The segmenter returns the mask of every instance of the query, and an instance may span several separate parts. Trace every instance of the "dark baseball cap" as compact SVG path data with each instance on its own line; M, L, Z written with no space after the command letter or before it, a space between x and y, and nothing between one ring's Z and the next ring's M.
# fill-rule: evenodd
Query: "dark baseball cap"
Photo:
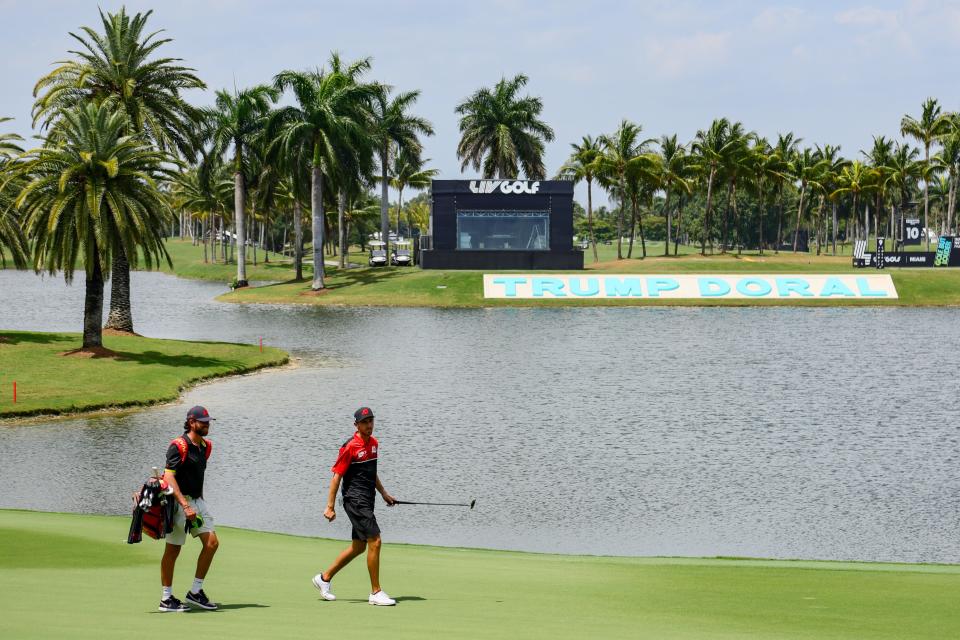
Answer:
M354 414L355 422L370 418L374 418L374 415L371 409L367 407L360 407Z
M202 422L208 422L216 419L210 417L208 410L204 407L199 405L193 407L188 411L187 418L196 420Z

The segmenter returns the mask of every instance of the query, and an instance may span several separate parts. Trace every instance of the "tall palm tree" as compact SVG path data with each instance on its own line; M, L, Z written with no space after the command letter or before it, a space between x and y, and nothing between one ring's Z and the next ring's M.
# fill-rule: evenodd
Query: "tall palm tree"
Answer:
M827 145L816 147L816 156L825 162L819 180L821 188L821 206L824 198L829 199L831 203L831 235L832 253L836 256L836 249L838 222L837 217L837 201L829 196L840 186L839 182L842 171L850 162L840 156L840 145Z
M887 197L887 178L891 170L889 166L893 149L893 141L888 139L884 136L874 136L872 148L869 152L861 151L868 161L872 178L874 201L875 234L879 232L879 227ZM865 234L869 237L869 228Z
M785 205L784 200L784 187L790 180L788 168L793 161L802 138L798 138L791 132L784 134L779 134L774 150L785 169L779 176L773 179L777 185L778 219L775 253L779 253L779 249L783 242L782 228Z
M248 286L246 275L246 208L247 182L252 171L250 167L255 140L263 134L271 104L278 98L278 91L265 85L257 85L250 88L231 92L224 90L217 91L214 107L206 111L213 157L222 157L231 152L230 166L233 172L234 186L234 229L237 245L237 273L235 286L239 288Z
M901 134L915 139L923 145L925 166L930 166L930 149L932 144L950 131L950 119L948 115L942 113L938 101L933 98L928 98L923 102L921 114L919 119L906 115L901 119ZM924 223L926 239L926 250L930 251L930 243L928 222L929 208L929 191L926 179L924 185Z
M16 143L24 139L15 133L0 134L0 267L6 267L6 255L8 251L16 268L26 268L28 258L26 241L14 202L17 193L22 186L22 179L16 174L16 164L11 159L23 152L22 148ZM0 118L0 123L8 122L12 118Z
M932 171L935 167L925 161L919 161L919 150L907 144L898 143L887 161L888 165L884 177L885 182L884 187L889 186L896 190L897 204L901 217L919 180L931 181L933 176L926 172Z
M960 117L955 114L950 117L950 125L949 132L941 139L942 147L940 152L934 160L941 170L946 172L949 183L949 190L946 208L946 234L952 234L954 229L954 215L957 199L957 184L960 177Z
M397 233L400 234L400 216L403 206L403 192L405 188L424 189L429 187L434 177L440 173L438 169L425 169L424 165L431 160L421 158L409 152L399 151L395 153L390 181L391 186L398 191L397 226ZM408 229L413 229L412 224L408 218Z
M698 131L692 144L692 151L697 157L697 165L702 175L706 176L707 182L707 199L701 241L701 255L705 255L706 242L710 229L714 181L732 151L740 142L738 138L730 136L731 123L725 117L713 121L708 129Z
M342 166L344 158L352 154L355 164L368 162L371 139L367 129L369 123L367 106L374 97L376 86L360 82L360 78L370 67L370 59L364 59L345 65L335 52L329 60L330 69L307 72L283 71L274 78L274 86L280 90L291 89L298 104L278 109L272 119L271 138L277 150L290 157L298 157L297 147L302 147L308 155L310 167L310 193L313 246L313 281L311 287L315 292L324 288L324 268L325 217L323 201L324 173L333 178Z
M597 173L598 162L602 152L601 140L596 140L589 135L583 137L579 144L575 143L570 144L573 150L567 161L561 167L557 175L557 179L571 180L576 184L582 181L586 181L588 199L587 216L588 230L594 257L594 263L599 261L593 226L592 185Z
M797 253L800 227L804 210L805 200L808 186L819 187L820 175L825 166L825 162L816 155L813 150L806 148L796 155L792 163L792 177L800 183L800 192L797 213L793 245L793 253Z
M652 140L640 140L641 126L624 119L614 134L601 136L599 140L603 150L597 161L598 175L606 183L609 191L617 197L620 203L617 221L617 251L618 259L622 259L623 214L627 204L628 194L628 174L632 162L645 152L645 148Z
M183 158L193 158L198 141L196 133L201 113L184 99L183 92L206 87L190 67L181 66L179 58L153 57L160 48L173 40L159 37L162 31L146 33L146 25L152 11L130 15L122 8L118 13L100 13L102 33L85 26L80 28L81 34L69 33L81 45L79 50L70 52L75 58L58 62L56 68L38 81L34 89L35 104L33 108L34 124L46 128L54 124L60 110L80 106L89 101L106 104L127 114L127 134L140 134L165 151L178 152ZM128 256L122 246L113 255L110 309L106 327L133 333L129 280L130 261L136 261L137 256Z
M739 215L736 202L738 180L749 171L749 140L753 137L753 133L747 133L741 122L735 122L730 125L728 133L728 147L723 159L722 166L723 174L728 184L727 197L727 205L725 209L722 228L721 253L726 253L728 234L728 212L732 208L734 216L734 231L736 235L738 253L740 253L740 232Z
M102 347L103 276L109 273L112 254L121 247L129 255L142 254L148 265L160 257L170 261L163 242L163 227L172 216L156 185L159 179L172 177L173 158L139 136L124 135L129 129L125 113L113 110L109 104L90 104L84 107L63 111L58 121L56 143L29 152L20 170L27 181L16 202L25 217L26 231L33 244L34 264L52 274L62 269L68 282L72 280L75 268L79 263L86 272L83 349Z
M671 239L672 220L670 206L670 198L674 191L681 191L689 193L691 187L685 177L688 161L685 145L678 142L677 134L671 136L663 135L659 142L660 149L658 174L660 179L660 186L665 193L664 212L666 219L666 236L664 256L668 256Z
M855 160L843 168L837 181L839 186L831 193L830 197L835 198L847 195L852 196L852 207L846 228L845 239L852 239L851 231L858 214L858 202L862 194L868 191L871 179L869 168L859 160Z
M461 137L457 149L457 157L462 160L461 171L470 165L485 178L519 178L521 167L528 180L543 180L547 172L543 161L544 143L554 141L554 131L540 117L543 107L542 99L530 96L519 97L519 92L529 81L527 75L519 74L509 80L504 77L491 89L481 88L457 106L455 112L461 116L459 126Z
M423 118L410 114L409 111L419 97L420 91L403 92L391 98L391 87L384 85L377 85L370 104L371 128L369 132L381 163L381 240L388 244L385 248L389 254L389 213L388 186L392 177L390 173L391 151L407 154L412 157L418 157L422 151L419 135L433 135L434 131L430 122Z

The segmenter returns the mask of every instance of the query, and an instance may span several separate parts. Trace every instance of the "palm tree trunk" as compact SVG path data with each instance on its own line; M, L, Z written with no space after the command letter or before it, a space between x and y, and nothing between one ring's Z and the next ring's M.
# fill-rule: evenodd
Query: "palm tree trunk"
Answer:
M721 254L725 254L727 249L728 239L728 222L731 205L731 197L734 187L734 183L732 179L728 184L726 199L722 223L722 233Z
M130 267L123 248L119 245L113 255L111 271L111 293L109 313L105 328L126 332L133 333L133 326L130 299Z
M783 190L782 185L778 191L778 199L779 209L777 233L775 249L775 254L779 254L779 249L782 244L782 224L785 205L784 206Z
M758 251L759 255L763 255L764 245L764 216L765 212L764 201L764 194L762 182L761 183L758 190L759 197L758 220Z
M347 269L346 254L346 214L346 197L344 192L341 188L338 193L338 210L339 260L339 265L341 269Z
M665 191L665 198L664 209L666 217L666 239L664 256L669 256L669 246L671 242L671 215L669 207L670 190L668 187Z
M587 178L588 196L588 208L587 212L588 230L594 257L594 263L599 262L596 242L593 223L592 206L592 178Z
M956 189L957 175L951 166L950 177L950 184L948 200L947 219L947 234L952 234L954 228L953 224L956 198Z
M818 210L817 215L817 256L821 255L821 246L820 235L822 215L824 203L824 197L821 193L819 200Z
M737 251L738 257L742 253L741 248L742 244L740 241L740 225L739 214L736 201L736 183L734 180L731 197L731 203L733 214L733 219L735 243L737 246Z
M674 255L678 256L678 247L682 233L682 216L684 200L682 192L679 195L678 211L677 230L674 243Z
M311 288L315 291L325 288L324 279L324 217L322 195L322 174L319 166L315 163L311 169L311 208L314 275Z
M627 257L628 259L632 258L632 250L633 248L636 230L637 214L638 209L637 198L635 195L631 195L631 220L629 244Z
M92 272L87 271L85 287L84 322L82 349L102 347L102 331L101 327L103 310L104 284L97 245L94 240L92 249L94 266Z
M930 252L930 245L928 219L929 203L929 176L924 176L924 232L926 243L926 251ZM925 142L925 161L924 168L929 170L929 156L930 142Z
M401 235L401 231L400 226L401 222L402 202L402 186L398 188L398 200L397 223L397 236L400 237ZM412 232L409 233L412 235Z
M643 260L647 255L645 243L645 237L642 219L642 209L638 208L638 212L637 216L640 238L641 242L642 256ZM650 206L651 212L653 208L653 195L651 192L650 201L651 199Z
M701 256L705 256L705 251L706 239L709 227L712 202L712 186L716 171L712 166L711 169L708 180L708 185L707 200L704 219L704 223L701 235Z
M832 253L835 257L837 246L837 229L838 225L837 214L837 204L835 200L832 204Z
M201 241L203 246L204 264L208 263L208 238L207 227L208 225L207 220L209 216L207 215L202 217L200 222L201 226Z
M385 243L384 248L387 252L386 255L390 256L389 237L389 228L390 224L388 206L388 182L389 184L388 171L389 148L387 144L380 150L381 164L381 241Z
M793 253L797 252L799 230L804 202L806 184L802 184L800 198L798 208L793 245Z
M293 206L294 214L294 254L295 272L296 280L299 281L303 279L303 242L302 219L302 212L299 199L295 197Z
M617 240L617 256L619 260L623 260L622 251L622 236L623 216L623 212L626 203L624 195L625 191L621 188L620 205L618 213L617 232L618 237Z

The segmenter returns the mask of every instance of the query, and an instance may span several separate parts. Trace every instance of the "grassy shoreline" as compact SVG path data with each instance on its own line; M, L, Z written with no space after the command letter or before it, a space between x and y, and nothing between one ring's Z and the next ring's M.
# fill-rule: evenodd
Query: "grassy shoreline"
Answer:
M0 419L70 414L153 405L177 399L184 389L210 379L252 372L263 368L284 365L290 360L288 354L280 349L265 346L261 354L259 346L217 342L197 342L148 338L137 336L104 335L104 346L116 354L110 357L81 357L62 354L78 347L81 341L80 335L73 333L49 333L0 330L0 358L5 363L0 375ZM13 403L12 393L14 380L17 384L17 403Z
M310 580L347 542L219 527L222 544L204 589L225 606L220 612L173 615L154 614L159 595L158 568L161 545L149 539L135 546L123 543L130 518L0 510L0 587L7 596L6 615L0 617L0 635L7 637L120 638L148 627L163 635L187 633L214 638L316 638L320 629L350 629L353 635L399 638L445 637L456 638L787 638L945 638L960 634L960 615L951 596L960 586L960 566L768 561L729 559L589 557L394 544L385 542L381 574L384 588L400 602L394 609L369 608L364 602L369 589L364 563L356 560L333 581L338 602L322 602ZM179 596L189 586L198 545L190 540L178 564L174 587ZM49 602L57 603L58 616L47 616ZM347 530L318 523L317 531Z

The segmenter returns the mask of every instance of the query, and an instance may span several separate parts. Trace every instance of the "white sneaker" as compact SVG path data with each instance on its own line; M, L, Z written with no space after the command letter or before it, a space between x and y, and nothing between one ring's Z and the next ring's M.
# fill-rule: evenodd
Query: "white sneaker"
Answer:
M336 596L330 591L331 585L331 581L324 581L321 574L317 574L312 580L315 587L320 591L322 598L328 601L332 601L336 600Z
M396 604L396 600L389 597L387 593L382 590L370 595L367 602L371 605L384 606L392 606Z

